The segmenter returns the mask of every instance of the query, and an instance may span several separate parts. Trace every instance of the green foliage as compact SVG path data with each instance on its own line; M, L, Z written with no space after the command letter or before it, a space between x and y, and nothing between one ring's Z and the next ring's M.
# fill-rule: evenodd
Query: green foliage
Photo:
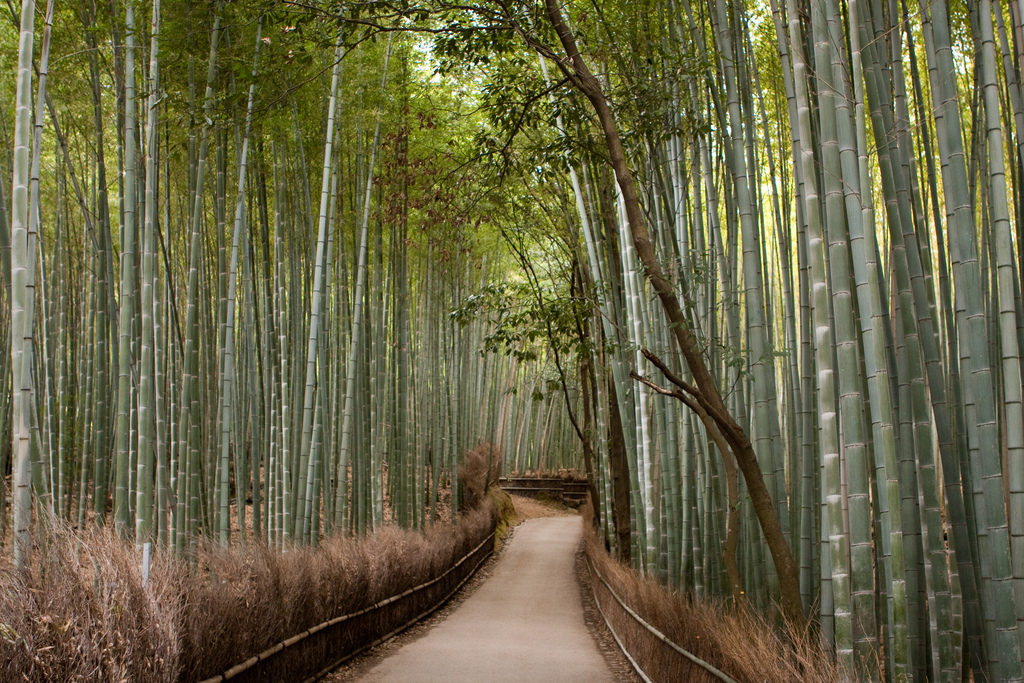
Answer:
M476 319L485 319L488 332L484 339L486 352L507 354L524 361L536 360L543 357L547 348L564 355L588 352L588 342L579 338L577 323L590 312L590 302L581 299L559 294L552 287L539 291L519 279L497 283L490 282L478 292L465 298L459 306L449 314L452 319L463 326Z
M513 56L522 53L522 48L510 30L496 30L490 31L480 30L480 17L474 13L466 12L458 12L444 17L441 21L441 30L434 39L434 53L438 59L438 72L443 75L461 72L489 64L494 60L504 56Z
M978 594L1000 608L999 644L983 643L995 666L1024 606L1024 558L1004 535L1021 538L1020 346L1020 151L1019 16L1006 4L937 1L904 18L884 3L642 0L558 3L608 104L632 175L654 250L686 312L686 330L666 323L629 240L606 142L540 2L244 1L163 3L157 150L139 149L137 162L156 150L159 257L154 274L154 331L161 444L171 452L158 484L168 547L215 527L214 494L270 498L259 534L282 541L280 517L294 509L295 485L309 475L327 517L373 520L386 457L392 492L421 514L426 480L435 496L481 431L513 461L575 450L578 432L613 436L590 444L597 472L618 471L595 482L606 509L616 494L627 546L653 573L699 595L725 592L717 537L733 511L744 516L737 560L750 601L769 607L776 591L749 513L724 482L732 477L699 419L649 386L629 383L630 370L658 382L642 351L648 348L690 383L672 333L691 332L710 376L698 390L721 392L741 432L750 436L802 569L804 601L842 651L880 652L889 678L956 678L961 639L968 651L986 636ZM34 463L35 485L63 515L106 512L111 463L109 396L117 366L127 388L138 374L141 317L130 297L140 277L114 275L133 238L126 212L142 205L125 193L126 107L144 120L149 5L137 2L136 102L126 102L124 3L56 3L49 87L55 117L44 122L39 193L41 264L34 329L49 336L36 347L38 439L52 449ZM309 418L302 449L337 453L340 385L351 380L358 459L329 465L346 490L315 467L296 474L296 413ZM0 24L1 171L10 173L17 31ZM321 307L312 310L316 191L333 171ZM248 169L239 168L256 26L262 25ZM326 140L326 98L338 40L343 47L337 140ZM217 414L226 352L234 353L237 420L232 425ZM228 310L228 250L240 187L238 301ZM218 474L210 457L214 434L226 435L232 472ZM125 434L135 434L143 400L134 389L124 402ZM355 274L364 214L370 243L362 290ZM301 368L310 369L306 404L291 394ZM310 359L299 342L314 330L323 332ZM222 27L214 63L208 64L215 16ZM365 307L366 329L353 336L355 306ZM821 500L830 500L832 533L822 529ZM986 561L1001 561L998 595ZM115 474L136 487L126 461ZM0 449L0 474L9 467L7 442ZM846 594L850 575L865 589ZM233 317L240 333L221 332Z

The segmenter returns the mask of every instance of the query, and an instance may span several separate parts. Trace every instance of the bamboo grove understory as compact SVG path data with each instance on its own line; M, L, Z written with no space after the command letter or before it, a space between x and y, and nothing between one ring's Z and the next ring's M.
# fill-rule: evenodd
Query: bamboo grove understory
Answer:
M12 351L0 361L2 420L0 538L18 563L31 563L33 521L54 515L79 524L113 524L128 537L186 557L202 535L221 542L314 543L325 533L361 533L391 522L418 528L459 507L457 467L470 449L501 453L507 470L585 469L607 547L635 568L689 594L744 602L820 632L852 678L1024 680L1024 299L1019 225L1024 209L1024 2L985 0L640 0L632 2L183 2L116 0L57 6L24 0L0 25L0 174L2 325Z

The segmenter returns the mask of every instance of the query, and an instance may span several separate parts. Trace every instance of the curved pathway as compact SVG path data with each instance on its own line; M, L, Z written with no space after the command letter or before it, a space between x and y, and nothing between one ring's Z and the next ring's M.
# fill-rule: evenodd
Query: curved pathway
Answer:
M493 574L445 620L418 639L407 644L367 672L360 680L414 683L469 681L503 682L508 681L609 683L614 680L584 621L580 592L574 572L574 557L582 529L580 517L548 517L529 520L520 525L494 567Z

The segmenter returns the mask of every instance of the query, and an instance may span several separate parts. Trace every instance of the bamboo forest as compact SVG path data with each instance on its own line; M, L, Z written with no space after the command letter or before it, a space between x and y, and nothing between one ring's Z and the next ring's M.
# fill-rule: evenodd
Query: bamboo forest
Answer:
M419 531L468 515L459 469L473 451L506 473L578 472L587 479L597 536L613 556L682 596L744 606L823 642L841 672L855 680L1024 680L1024 79L1024 3L1017 0L208 0L7 0L0 23L0 334L11 346L0 358L0 545L11 576L32 570L51 528L110 528L131 547L195 566L199 547L261 545L274 554L396 526Z

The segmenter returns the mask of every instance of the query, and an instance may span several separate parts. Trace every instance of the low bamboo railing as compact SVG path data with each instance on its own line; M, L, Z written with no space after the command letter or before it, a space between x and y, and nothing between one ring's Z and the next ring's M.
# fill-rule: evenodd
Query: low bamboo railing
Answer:
M651 679L631 652L621 636L616 632L607 616L606 612L598 593L597 586L600 585L612 600L608 606L614 606L629 616L644 629L648 636L682 657L692 665L721 681L728 683L737 683L734 679L712 665L672 641L663 633L645 620L624 602L600 573L588 556L585 559L592 578L590 582L595 604L613 638L639 677L647 683L653 683ZM681 677L684 671L679 671Z
M451 598L492 554L494 548L493 527L482 541L439 576L384 599L359 611L337 616L291 636L219 674L207 679L202 683L219 683L223 681L246 681L315 680L365 651L387 640L434 612Z

